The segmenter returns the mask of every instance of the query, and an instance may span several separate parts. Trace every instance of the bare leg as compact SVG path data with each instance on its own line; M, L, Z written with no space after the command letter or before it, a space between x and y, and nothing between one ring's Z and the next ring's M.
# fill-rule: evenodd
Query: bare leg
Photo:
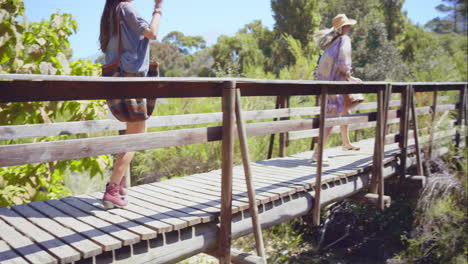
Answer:
M112 184L119 184L125 173L130 165L130 163L134 156L135 152L125 152L117 155L117 157L114 166L112 175L109 182ZM142 133L146 132L146 121L140 121L136 122L127 122L127 129L125 134L131 134Z
M358 150L361 148L351 145L349 136L349 132L348 125L341 125L340 128L342 139L342 144L344 149L349 150ZM350 115L351 113L350 109L349 108L345 106L340 115Z
M324 145L325 146L333 128L334 127L326 127L324 133L324 139L323 143ZM334 116L338 113L336 113L336 109L333 109L331 112L327 113L327 117L330 116ZM318 146L317 146L314 151L313 157L318 157Z
M345 147L346 146L350 145L349 132L348 125L341 125L340 128L342 139L342 143ZM341 115L348 115L352 113L345 107L340 114Z

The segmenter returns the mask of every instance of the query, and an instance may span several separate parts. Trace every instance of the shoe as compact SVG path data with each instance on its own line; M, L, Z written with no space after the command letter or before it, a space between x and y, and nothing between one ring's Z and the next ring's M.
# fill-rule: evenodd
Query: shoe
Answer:
M360 150L360 147L358 147L354 146L350 144L348 145L342 145L342 149L345 151L349 151L352 150L356 151Z
M126 176L123 176L121 180L119 186L120 186L119 190L119 194L120 196L124 196L124 198L127 194L127 192L125 188L126 182Z
M312 162L314 163L318 161L318 156L316 156L315 153L312 157ZM328 161L328 156L323 153L322 161L324 162Z
M106 186L106 190L103 197L103 206L107 209L111 209L115 207L120 208L125 207L128 203L129 202L121 198L119 194L120 188L121 188L119 184L112 184L108 183Z

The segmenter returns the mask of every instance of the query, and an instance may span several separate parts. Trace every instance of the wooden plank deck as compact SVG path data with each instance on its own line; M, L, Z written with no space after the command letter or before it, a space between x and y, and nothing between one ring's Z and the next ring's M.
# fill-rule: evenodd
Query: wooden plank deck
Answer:
M127 208L106 210L100 204L101 193L97 193L40 202L0 209L0 262L5 263L21 263L29 261L35 263L66 263L76 261L99 263L99 255L130 245L144 245L143 247L155 248L159 245L175 244L186 236L190 238L196 235L193 227L216 223L220 212L221 169L167 181L143 185L130 188L128 198L131 204ZM316 165L310 162L312 152L303 152L288 157L252 162L253 182L257 195L257 204L261 205L260 218L272 207L285 202L292 197L300 197L313 191ZM323 188L332 189L349 178L370 170L373 156L373 140L364 140L355 144L361 147L361 151L344 151L339 148L326 149L329 160L325 162L322 182ZM233 213L241 212L248 215L248 203L243 170L241 166L236 166L233 175ZM399 151L397 144L386 145L385 163L393 162ZM136 246L130 254L136 254Z

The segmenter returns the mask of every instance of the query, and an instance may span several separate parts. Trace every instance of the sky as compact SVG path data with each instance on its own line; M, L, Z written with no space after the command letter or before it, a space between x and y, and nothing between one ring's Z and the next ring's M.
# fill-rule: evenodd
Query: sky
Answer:
M223 0L163 0L163 14L159 37L163 37L172 31L179 31L187 35L202 35L210 46L214 44L220 35L233 35L246 24L256 20L261 20L263 25L273 29L274 21L269 0L237 0L233 1ZM100 54L98 43L100 19L105 0L24 0L28 21L38 21L48 18L59 9L63 13L71 13L79 23L78 32L69 38L74 53L73 58L87 58L94 59ZM441 0L406 0L403 9L407 11L411 21L422 25L431 19L440 15L434 8L441 3ZM154 0L134 0L133 3L142 17L150 21L154 4Z

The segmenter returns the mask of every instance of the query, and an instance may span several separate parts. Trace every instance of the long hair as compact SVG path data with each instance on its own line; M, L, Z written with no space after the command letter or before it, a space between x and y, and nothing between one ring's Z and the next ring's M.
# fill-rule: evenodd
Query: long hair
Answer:
M102 14L100 28L100 35L99 37L100 47L103 52L107 52L106 51L111 35L116 32L117 28L117 19L116 8L121 2L125 2L125 0L106 0L105 6Z
M314 34L314 40L318 45L321 49L325 49L336 39L340 36L342 35L340 27L337 31L332 26L332 28L320 30Z

